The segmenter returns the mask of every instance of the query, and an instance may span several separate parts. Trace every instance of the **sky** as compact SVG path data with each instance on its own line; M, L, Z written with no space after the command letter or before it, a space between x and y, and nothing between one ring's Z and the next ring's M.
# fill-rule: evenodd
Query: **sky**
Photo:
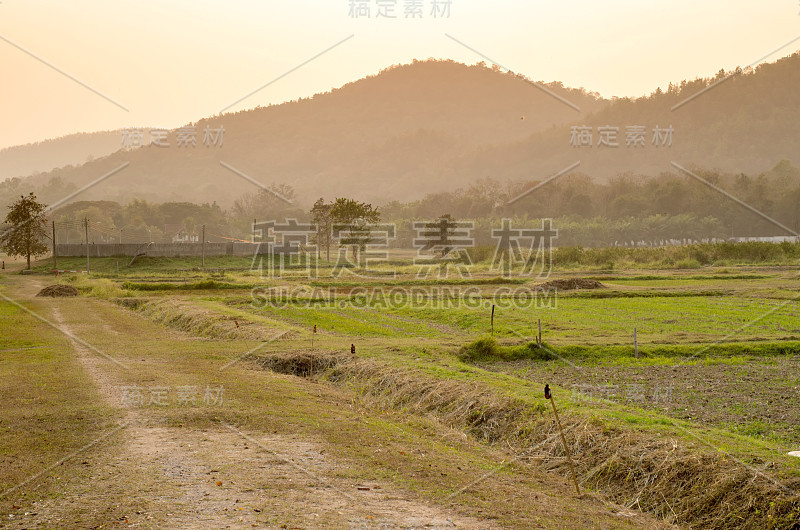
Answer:
M204 117L292 100L333 89L392 65L430 58L446 58L469 64L491 61L540 82L561 81L567 86L585 88L606 97L642 96L673 81L711 76L720 70L774 60L800 50L800 33L800 3L796 0L679 0L657 2L644 0L572 1L452 0L438 0L154 0L72 1L1 0L0 11L0 148L71 134L129 127L178 127ZM352 17L351 3L369 7L369 16ZM395 5L393 18L377 16L381 4ZM422 17L408 17L404 14L420 3ZM439 17L431 16L436 1Z

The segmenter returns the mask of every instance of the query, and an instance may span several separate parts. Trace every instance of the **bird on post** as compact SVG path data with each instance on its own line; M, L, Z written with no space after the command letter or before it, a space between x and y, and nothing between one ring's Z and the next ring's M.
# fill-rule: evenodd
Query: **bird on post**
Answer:
M546 384L544 390L544 395L546 399L550 399L551 397L551 393L550 389L549 384Z

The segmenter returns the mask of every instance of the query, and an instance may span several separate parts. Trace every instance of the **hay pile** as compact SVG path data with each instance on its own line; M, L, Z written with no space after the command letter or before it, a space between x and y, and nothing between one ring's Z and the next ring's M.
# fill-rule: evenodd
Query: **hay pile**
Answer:
M61 284L57 284L46 287L39 292L36 296L43 297L69 297L78 296L79 292L75 287Z
M266 369L279 373L304 377L309 377L323 373L341 363L346 361L345 357L333 352L315 352L308 352L280 353L256 357L256 362L261 366Z
M568 279L561 279L548 281L536 287L547 289L554 288L560 290L591 289L605 288L605 285L596 280L583 278L572 278Z

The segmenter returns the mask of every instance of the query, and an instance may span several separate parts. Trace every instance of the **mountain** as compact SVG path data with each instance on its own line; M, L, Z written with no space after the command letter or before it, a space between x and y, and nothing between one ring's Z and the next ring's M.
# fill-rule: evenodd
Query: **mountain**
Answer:
M67 167L32 177L26 185L43 186L56 176L69 185L82 186L127 163L124 169L80 195L80 199L128 200L135 197L158 201L216 202L227 207L240 194L257 189L250 179L267 185L285 183L294 187L300 204L307 205L319 197L349 196L381 204L394 200L412 200L428 194L463 187L488 176L501 182L537 182L580 160L578 171L601 180L618 174L647 175L675 172L672 161L688 168L701 167L731 173L759 173L783 159L800 163L800 90L800 53L771 63L692 81L678 82L645 97L604 99L583 89L566 88L557 83L536 84L521 76L480 65L468 66L450 61L428 60L395 67L323 94L278 105L210 117L190 125L197 131L196 147L177 147L177 130L168 135L169 147L150 146L115 152L77 167ZM592 132L592 147L575 147L570 144L573 126L587 126ZM597 146L601 127L617 127L619 147ZM637 125L645 128L644 145L625 147L626 128ZM224 127L223 146L204 146L202 141L204 129ZM654 128L673 129L671 145L652 145Z
M120 139L121 131L104 131L92 133L78 133L44 141L0 149L0 181L8 178L23 177L42 172L48 172L54 169L70 165L79 165L95 159L109 155L121 147Z
M454 161L484 146L518 141L533 133L571 122L579 113L522 78L480 65L467 66L449 61L427 61L393 67L325 94L272 106L212 117L190 124L197 131L196 147L177 147L177 130L168 136L169 147L150 146L129 150L122 150L74 168L61 168L33 178L28 184L42 186L56 176L79 187L128 162L130 166L83 194L80 199L102 198L122 201L135 197L163 201L212 201L228 205L243 192L256 190L252 183L220 165L220 160L264 184L287 183L295 187L300 201L311 202L320 195L346 194L380 202L389 197L410 199L429 189L445 189L450 185L439 177ZM551 83L546 89L579 105L586 116L607 103L593 94ZM206 147L202 143L204 128L224 128L222 147Z
M570 146L571 131L569 126L540 132L522 140L484 149L460 160L453 168L454 174L464 171L512 180L539 180L580 160L580 171L595 178L605 178L620 174L653 175L676 171L671 161L685 168L703 168L724 173L757 175L784 159L800 163L800 90L800 52L788 57L750 69L719 72L713 77L671 84L666 91L657 90L649 96L635 99L615 98L593 115L575 121L572 125L592 127L594 147L575 148ZM646 146L638 148L625 147L625 127L637 125L646 126ZM598 128L606 126L619 127L619 148L598 147ZM671 147L651 145L655 126L674 129Z

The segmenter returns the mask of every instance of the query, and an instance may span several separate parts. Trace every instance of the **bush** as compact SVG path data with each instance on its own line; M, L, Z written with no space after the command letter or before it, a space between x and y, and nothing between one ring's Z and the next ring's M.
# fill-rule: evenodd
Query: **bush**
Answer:
M487 362L510 361L523 359L544 360L550 360L552 356L547 349L539 348L537 344L532 342L522 345L515 345L507 346L499 345L493 337L483 337L463 347L459 350L458 357L465 362Z
M693 259L685 259L676 262L674 266L678 269L693 269L700 268L701 264L697 260Z

